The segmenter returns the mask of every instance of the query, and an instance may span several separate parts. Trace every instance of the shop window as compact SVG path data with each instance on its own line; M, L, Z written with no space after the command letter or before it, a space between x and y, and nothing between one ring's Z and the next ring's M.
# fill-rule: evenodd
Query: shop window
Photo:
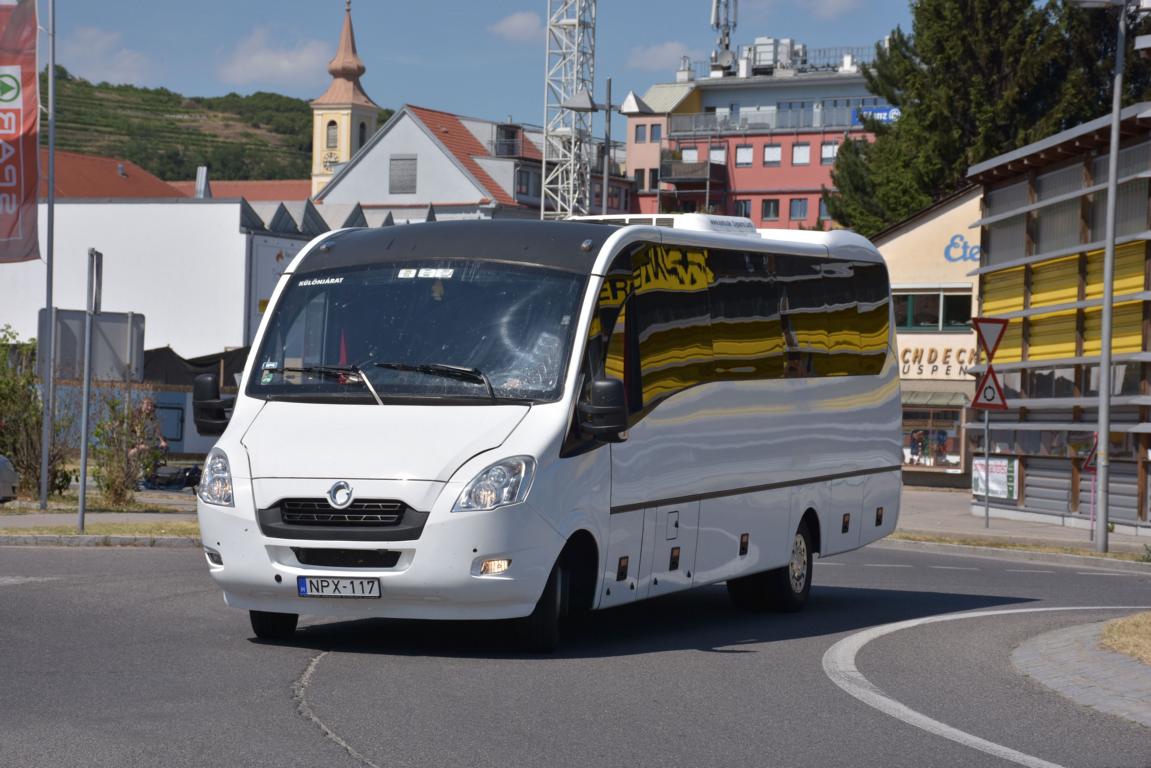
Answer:
M927 466L941 468L951 468L962 466L963 448L961 440L961 411L945 409L927 409L923 410L903 410L903 447L904 463L911 466Z
M960 332L967 333L970 329L971 305L971 295L967 293L945 293L938 291L933 292L899 293L894 297L897 329L903 331L934 332Z

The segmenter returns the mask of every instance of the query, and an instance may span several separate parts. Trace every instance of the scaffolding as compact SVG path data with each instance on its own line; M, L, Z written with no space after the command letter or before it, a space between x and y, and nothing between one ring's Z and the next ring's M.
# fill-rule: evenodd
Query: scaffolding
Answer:
M545 111L543 152L541 218L565 218L575 215L586 215L589 211L591 171L591 131L592 113L572 111L563 105L581 93L594 93L596 0L549 0L546 59Z

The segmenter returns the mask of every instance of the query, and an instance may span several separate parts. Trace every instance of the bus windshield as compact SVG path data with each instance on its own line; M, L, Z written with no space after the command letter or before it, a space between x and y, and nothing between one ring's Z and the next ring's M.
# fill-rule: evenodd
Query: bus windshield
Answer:
M465 402L553 401L559 398L586 278L566 271L504 262L464 260L426 261L395 262L293 275L276 305L256 358L246 393L258 398L364 402L428 399Z

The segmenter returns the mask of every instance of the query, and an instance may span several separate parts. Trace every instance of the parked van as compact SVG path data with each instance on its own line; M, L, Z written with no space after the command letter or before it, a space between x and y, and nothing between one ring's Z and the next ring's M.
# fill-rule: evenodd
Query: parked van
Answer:
M288 265L262 321L234 403L222 400L212 376L197 381L196 414L199 429L223 434L205 462L197 509L209 568L229 605L249 610L254 633L261 638L290 637L301 614L338 618L512 619L529 648L555 648L561 617L722 581L739 607L799 609L808 598L815 552L826 558L890 534L897 522L900 485L900 397L887 270L871 243L849 232L780 232L778 236L570 222L484 221L341 230L315 239Z

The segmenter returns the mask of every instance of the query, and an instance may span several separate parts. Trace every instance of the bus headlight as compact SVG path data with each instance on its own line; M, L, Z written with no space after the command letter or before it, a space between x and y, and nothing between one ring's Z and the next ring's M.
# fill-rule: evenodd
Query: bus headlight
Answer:
M199 498L206 503L221 506L234 506L233 489L228 460L225 453L217 448L212 448L205 462L197 492Z
M487 511L503 506L519 503L527 498L535 471L535 460L528 456L515 456L499 461L483 470L465 486L453 507L452 512L471 511Z

